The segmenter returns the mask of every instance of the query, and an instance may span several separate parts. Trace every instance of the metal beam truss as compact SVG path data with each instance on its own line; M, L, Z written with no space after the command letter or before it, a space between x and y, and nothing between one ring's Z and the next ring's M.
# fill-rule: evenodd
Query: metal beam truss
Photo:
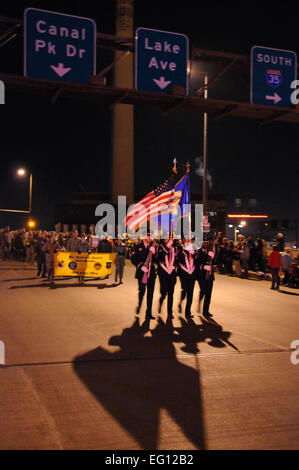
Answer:
M114 67L116 63L135 51L134 39L101 33L97 33L97 52L108 50L112 53L113 59L91 79L89 84L79 84L67 82L60 83L55 81L28 78L24 76L0 72L0 79L4 81L7 92L40 94L48 97L52 104L56 103L59 97L68 100L102 102L112 107L117 103L121 103L133 105L150 105L160 107L164 115L177 111L188 111L192 110L202 113L208 113L211 118L217 120L227 116L239 118L244 118L257 120L261 126L274 122L299 123L299 108L295 106L287 108L274 108L270 106L254 105L247 102L240 102L211 98L203 99L205 89L211 88L217 82L230 70L237 72L242 80L249 85L250 63L250 57L245 55L228 53L218 51L199 49L192 45L189 61L191 74L192 66L195 62L213 64L219 66L220 70L211 77L206 85L198 89L194 96L183 96L176 88L168 94L148 92L131 89L124 89L107 86L107 75ZM23 29L22 20L0 16L0 49L17 37L22 35ZM113 53L117 51L121 52L117 55Z

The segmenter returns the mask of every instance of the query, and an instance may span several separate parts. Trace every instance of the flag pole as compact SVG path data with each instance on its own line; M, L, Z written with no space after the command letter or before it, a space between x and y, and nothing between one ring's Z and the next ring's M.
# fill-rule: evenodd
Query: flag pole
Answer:
M186 164L186 176L188 176L188 191L190 197L190 181L189 177L190 171L190 164L188 161ZM191 240L191 212L190 212L189 217L189 240ZM190 211L191 211L191 196L190 198Z
M170 239L173 240L173 212L171 209L171 224ZM176 158L174 158L173 163L173 173L177 174L177 168L176 166L177 162Z

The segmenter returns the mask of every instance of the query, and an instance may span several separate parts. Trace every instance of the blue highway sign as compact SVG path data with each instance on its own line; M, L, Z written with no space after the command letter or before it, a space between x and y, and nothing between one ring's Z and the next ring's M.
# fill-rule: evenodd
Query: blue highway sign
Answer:
M291 83L297 78L297 57L295 52L291 51L269 48L258 46L254 46L251 51L251 104L255 104L268 105L278 107L288 107L292 105L290 97L292 92L291 87Z
M188 69L189 43L188 37L182 34L162 31L153 29L143 28L136 29L135 66L135 87L137 90L150 91L162 93L171 93L172 87L179 87L183 90L183 94L188 95L189 91Z
M92 75L96 74L96 23L91 19L53 12L32 8L27 8L24 13L24 75L28 77L82 83L88 83Z

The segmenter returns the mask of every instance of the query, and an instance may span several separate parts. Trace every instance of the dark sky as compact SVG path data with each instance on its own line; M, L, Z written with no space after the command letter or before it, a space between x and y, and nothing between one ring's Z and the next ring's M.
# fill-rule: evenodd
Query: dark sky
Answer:
M59 101L54 105L39 97L8 94L5 106L0 107L1 131L0 191L0 205L26 210L28 187L14 176L14 170L20 165L30 168L33 174L33 214L42 226L51 227L54 221L55 204L71 202L72 191L87 191L110 192L111 176L111 110L104 106ZM298 197L299 139L298 124L274 123L261 127L255 121L228 117L218 121L209 120L208 137L208 164L213 183L213 192L226 194L229 203L236 197L258 199L257 211L279 218L298 218ZM146 27L186 34L196 47L250 55L252 45L259 45L299 52L299 9L294 2L257 2L219 2L135 0L135 28ZM135 188L138 193L150 191L168 176L173 154L178 158L181 168L188 159L192 162L203 154L203 118L199 113L176 111L164 117L159 108L135 106ZM0 15L21 18L26 7L34 7L94 18L98 32L114 34L115 0L83 1L45 1L17 2L13 1L1 2ZM209 97L244 101L249 102L249 75L242 78L235 72L230 72L209 89ZM22 50L23 42L21 37L0 48L0 72L22 73L23 63ZM194 93L203 81L196 64L191 77L190 94ZM21 219L0 213L0 226L10 222L11 226L21 223ZM101 70L110 59L103 51L98 51L97 70ZM201 193L202 184L200 177L192 174L192 190ZM212 75L219 69L206 65L199 70Z

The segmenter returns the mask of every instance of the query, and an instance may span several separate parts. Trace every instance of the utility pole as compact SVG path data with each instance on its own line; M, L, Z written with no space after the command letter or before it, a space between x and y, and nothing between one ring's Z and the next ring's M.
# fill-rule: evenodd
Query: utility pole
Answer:
M203 165L204 169L203 180L203 215L207 215L207 144L208 122L208 114L204 112L204 126L203 139L204 137L203 144ZM207 86L208 82L208 77L206 74L204 77L204 99L208 99L208 90Z

